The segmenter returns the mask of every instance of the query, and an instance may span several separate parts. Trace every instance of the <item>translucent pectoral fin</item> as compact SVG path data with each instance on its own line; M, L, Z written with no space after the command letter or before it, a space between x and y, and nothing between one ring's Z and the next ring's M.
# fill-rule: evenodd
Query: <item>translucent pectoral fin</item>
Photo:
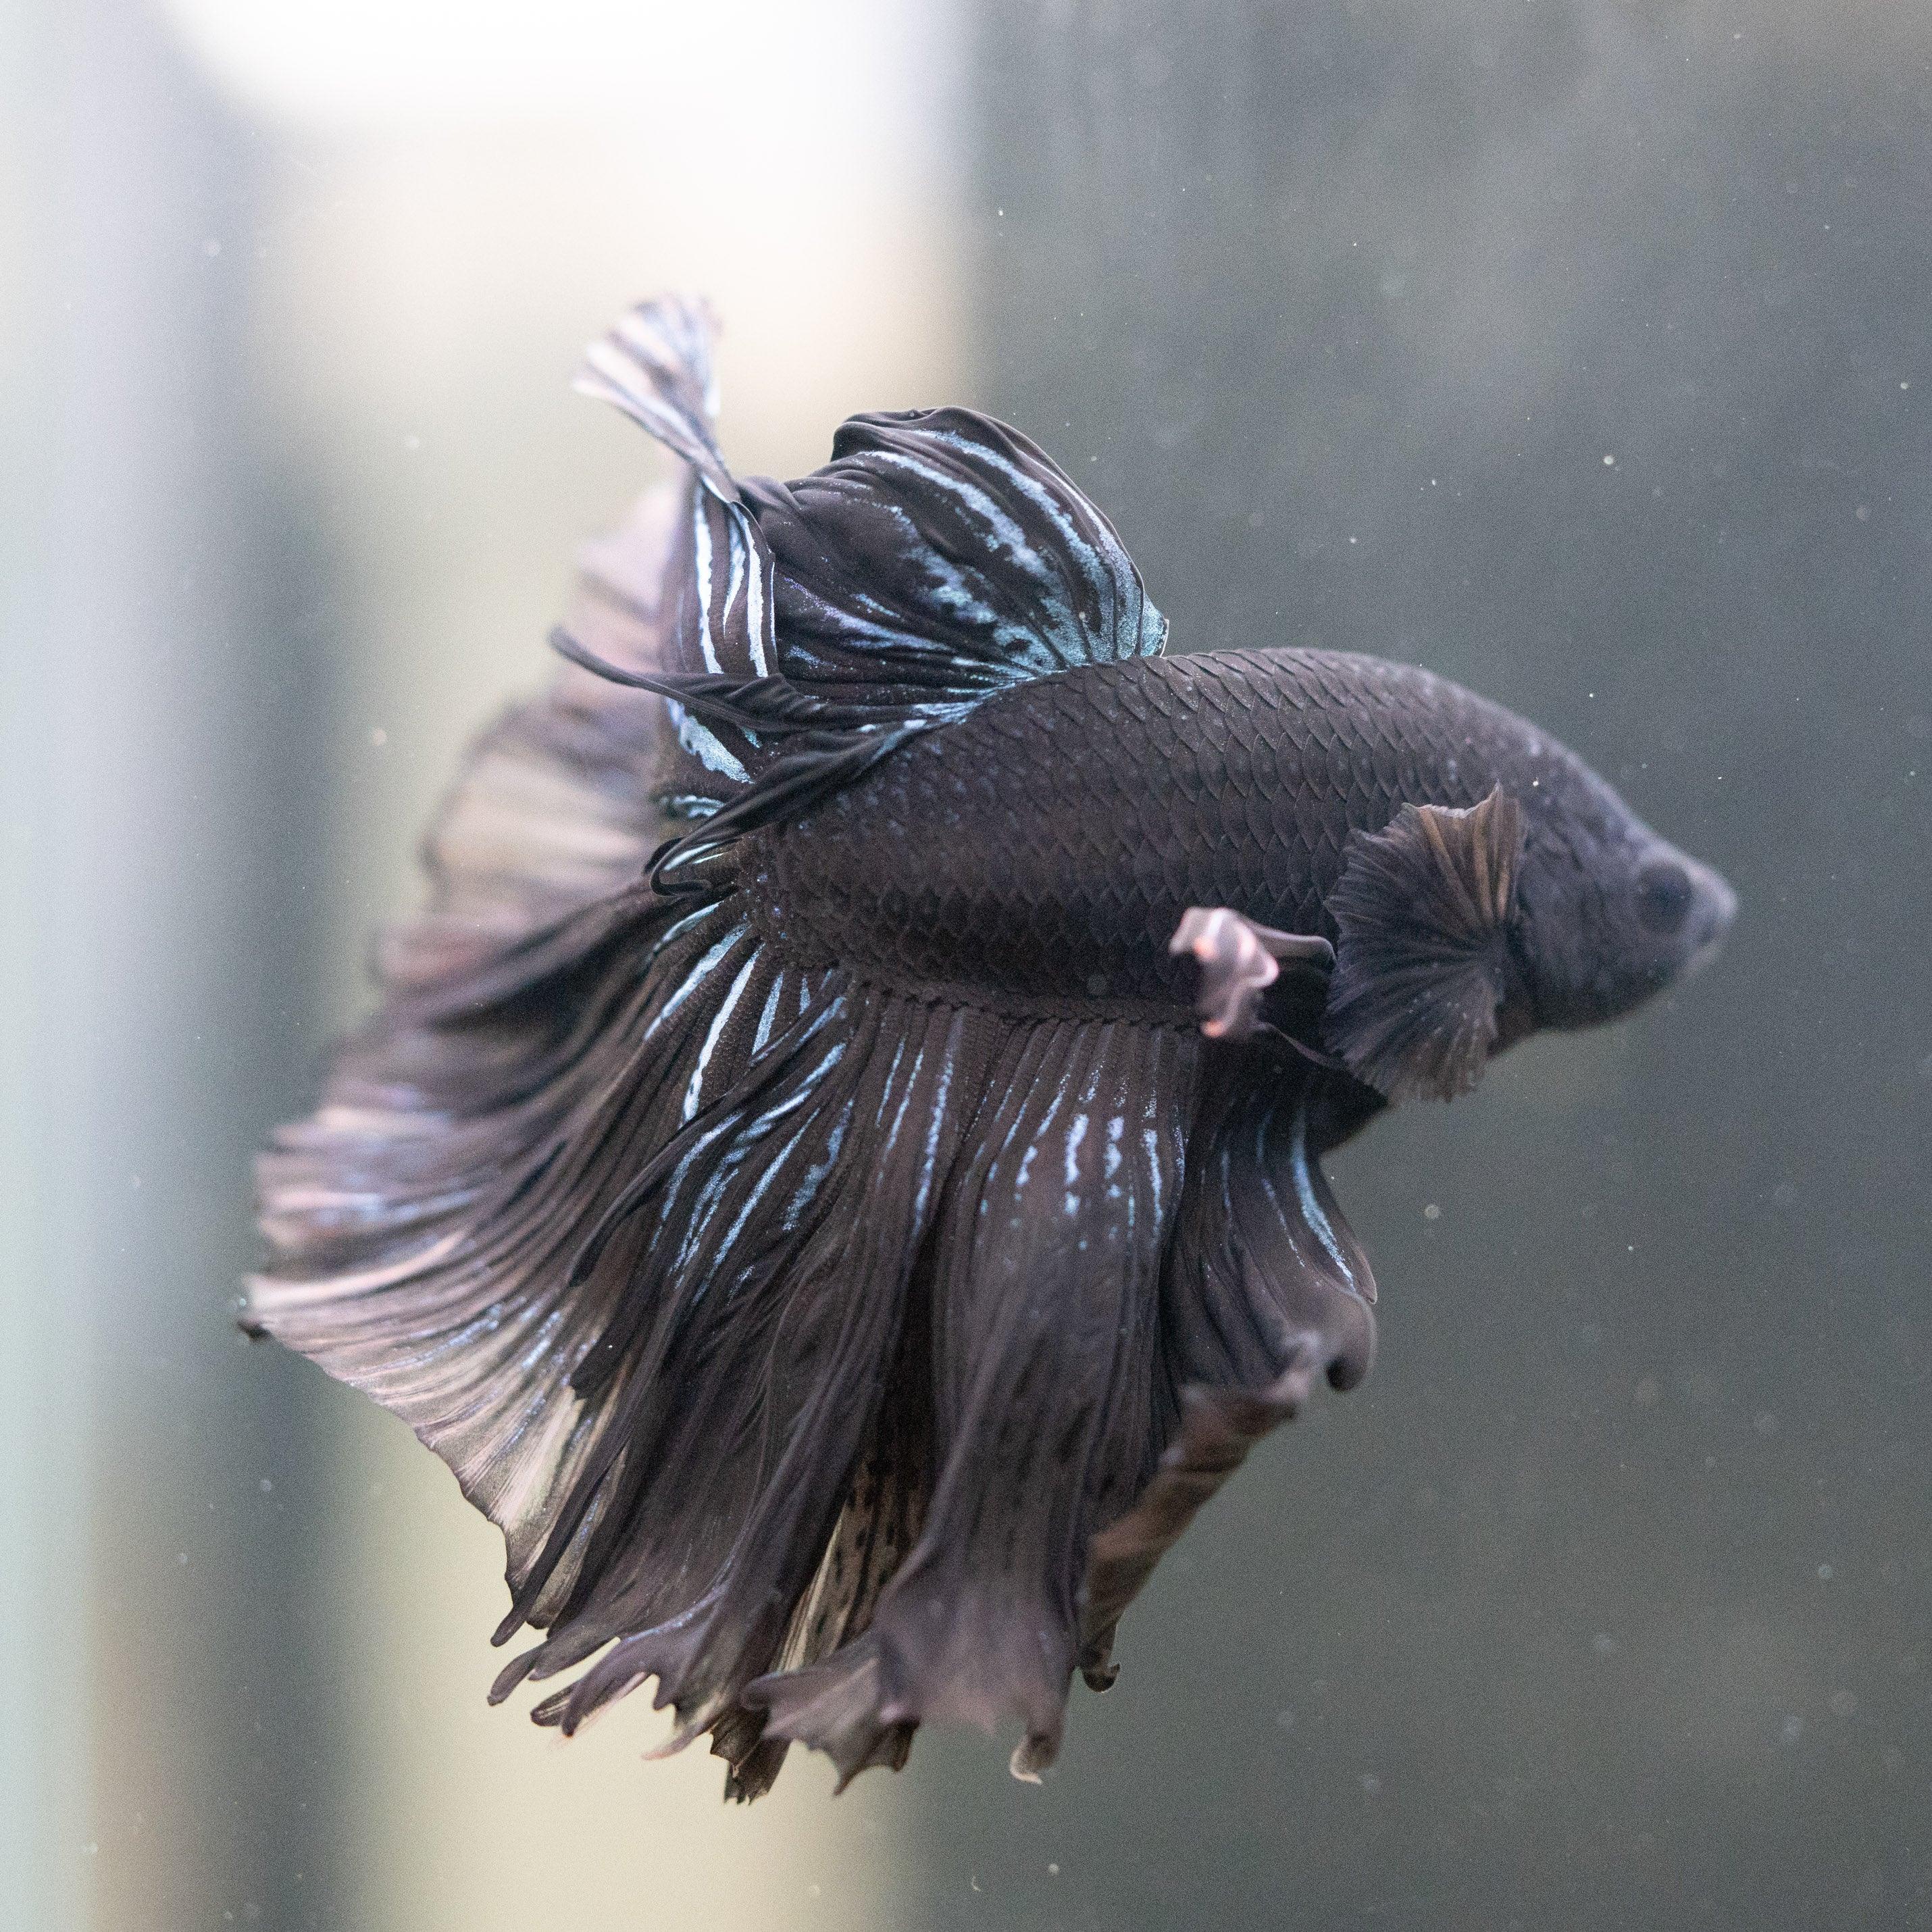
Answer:
M1477 1084L1495 1042L1507 956L1506 931L1523 840L1521 808L1498 788L1478 806L1466 810L1406 805L1382 832L1351 834L1346 868L1328 900L1341 934L1324 1027L1328 1042L1356 1076L1392 1100L1424 1095L1451 1100Z

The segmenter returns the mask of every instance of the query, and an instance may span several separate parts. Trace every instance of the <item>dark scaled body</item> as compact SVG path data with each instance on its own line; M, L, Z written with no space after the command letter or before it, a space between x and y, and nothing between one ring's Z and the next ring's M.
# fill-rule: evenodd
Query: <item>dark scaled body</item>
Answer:
M1116 1623L1158 1559L1249 1448L1322 1384L1352 1387L1373 1358L1375 1282L1321 1171L1320 1155L1392 1101L1467 1090L1492 1054L1531 1030L1614 1018L1710 956L1733 910L1723 881L1652 833L1576 758L1522 720L1424 671L1333 653L1238 650L1164 657L1166 627L1105 517L1023 436L963 410L853 418L824 470L790 484L734 478L716 446L705 319L674 302L638 310L592 352L589 381L677 454L683 478L590 556L559 683L485 733L429 839L430 905L385 945L381 1010L339 1053L316 1113L281 1132L258 1171L268 1262L245 1318L402 1415L505 1533L512 1606L497 1634L541 1634L497 1680L561 1679L532 1714L566 1730L649 1680L686 1741L708 1733L739 1798L765 1790L794 1741L826 1750L843 1774L902 1762L923 1722L1018 1723L1022 1776L1053 1760L1074 1672L1103 1687Z
M1266 926L1337 936L1324 901L1342 871L1349 833L1381 830L1406 800L1473 808L1502 782L1517 796L1570 799L1596 784L1573 756L1504 710L1424 670L1354 655L1285 650L1212 652L1079 669L1019 686L908 746L864 784L836 794L806 819L766 831L751 851L774 940L802 958L862 962L885 982L910 987L966 984L1012 1002L1096 1000L1192 1010L1199 977L1193 963L1148 945L1149 933L1171 934L1190 906L1233 906Z

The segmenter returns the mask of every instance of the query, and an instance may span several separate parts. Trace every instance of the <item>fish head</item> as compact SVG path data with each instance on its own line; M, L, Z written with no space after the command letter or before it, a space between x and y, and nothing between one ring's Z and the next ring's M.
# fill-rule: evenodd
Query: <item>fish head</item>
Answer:
M1526 836L1509 935L1517 1009L1504 1029L1512 1034L1536 1028L1575 1029L1617 1018L1707 965L1718 954L1736 915L1737 897L1722 875L1650 830L1609 785L1579 763L1545 774L1525 802Z

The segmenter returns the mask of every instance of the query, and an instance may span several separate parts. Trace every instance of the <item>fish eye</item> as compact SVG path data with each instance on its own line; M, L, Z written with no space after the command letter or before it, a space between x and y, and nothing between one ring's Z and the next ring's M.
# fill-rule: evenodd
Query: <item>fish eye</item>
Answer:
M1694 894L1691 881L1682 867L1672 861L1662 860L1646 866L1639 876L1637 888L1638 915L1646 928L1662 934L1672 934L1681 928L1690 908Z

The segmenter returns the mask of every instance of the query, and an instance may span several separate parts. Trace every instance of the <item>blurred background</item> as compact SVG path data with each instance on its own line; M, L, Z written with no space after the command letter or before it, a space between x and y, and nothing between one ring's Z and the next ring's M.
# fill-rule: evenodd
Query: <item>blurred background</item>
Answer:
M745 0L728 13L616 0L16 0L0 15L0 1885L22 1928L550 1932L550 1928L1787 1927L1932 1925L1932 885L1931 14L1876 0ZM1720 966L1621 1029L1524 1048L1466 1103L1386 1121L1336 1161L1336 1184L1383 1282L1383 1353L1370 1384L1270 1441L1163 1567L1124 1630L1118 1690L1076 1700L1063 1762L1040 1790L1006 1778L1006 1740L924 1736L905 1777L868 1776L835 1804L824 1765L796 1763L766 1804L727 1812L710 1760L640 1762L664 1726L637 1698L570 1746L482 1702L502 1598L499 1540L399 1424L230 1325L250 1237L248 1154L310 1096L325 1041L359 1010L368 934L411 894L412 840L470 731L539 678L574 550L658 470L641 436L567 392L578 348L634 298L670 286L707 292L724 316L725 447L741 471L803 472L852 410L970 401L1031 431L1117 519L1182 647L1309 642L1420 661L1532 714L1596 762L1664 832L1727 872L1745 909Z

